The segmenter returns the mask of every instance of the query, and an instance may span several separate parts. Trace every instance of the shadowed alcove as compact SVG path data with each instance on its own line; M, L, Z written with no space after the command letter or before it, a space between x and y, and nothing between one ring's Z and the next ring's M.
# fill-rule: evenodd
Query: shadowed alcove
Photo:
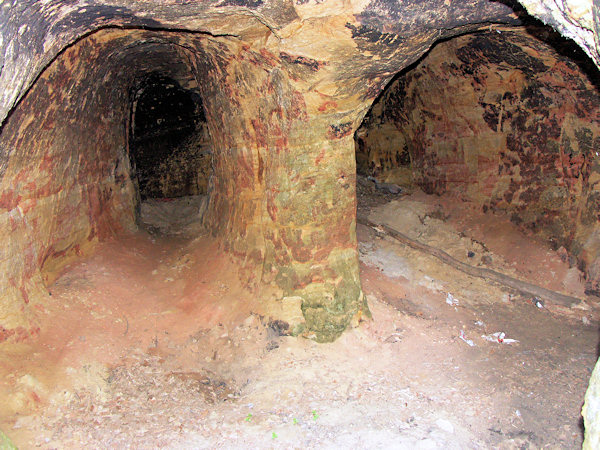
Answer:
M169 198L206 193L207 170L210 152L206 145L202 149L202 144L209 140L206 136L206 122L199 93L181 87L177 81L157 74L151 74L137 86L132 115L132 130L130 144L130 152L142 200L149 198Z
M560 250L561 258L573 269L570 278L585 280L585 293L598 296L598 272L596 251L598 235L598 177L594 162L600 141L600 102L598 69L577 46L541 24L533 24L526 27L492 29L440 42L418 62L395 77L374 104L356 133L357 169L360 174L379 183L397 184L407 194L420 191L431 196L443 196L466 202L482 213L504 218L554 251ZM481 248L468 261L481 264L487 250ZM535 262L522 257L522 271ZM574 287L574 297L584 295L583 289ZM542 273L531 281L546 278ZM364 183L375 189L375 183Z

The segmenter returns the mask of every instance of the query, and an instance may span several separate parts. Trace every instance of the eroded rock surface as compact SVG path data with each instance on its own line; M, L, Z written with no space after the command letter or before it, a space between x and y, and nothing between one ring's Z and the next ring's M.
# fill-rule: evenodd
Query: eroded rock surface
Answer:
M451 8L439 2L426 9L418 3L407 9L391 4L323 4L319 2L230 4L215 2L176 4L127 2L108 5L25 2L4 5L2 50L5 57L1 78L3 115L23 96L39 72L66 46L85 33L104 26L143 27L147 30L106 30L86 37L58 56L17 106L5 124L1 138L5 151L2 162L5 221L24 210L23 225L11 235L11 244L3 258L6 313L2 325L8 331L27 324L28 302L44 300L43 274L51 274L68 262L70 254L85 253L86 244L132 224L137 194L127 162L131 105L141 78L157 73L178 80L195 79L202 98L213 152L205 226L223 243L223 248L243 260L242 276L251 284L276 283L284 296L300 295L308 329L319 340L333 340L366 305L360 288L355 238L355 167L352 135L365 110L394 73L419 57L437 38L470 30L486 21L514 22L517 18L507 5L470 0ZM36 170L21 171L26 157L47 152L43 139L53 142L45 159L55 166L54 173L71 168L64 176L78 193L84 185L97 192L72 202L58 202L40 191L27 192L40 181ZM44 198L52 213L21 205L29 197L37 204ZM34 111L52 115L53 123L38 120ZM68 191L55 179L51 193ZM73 107L69 113L60 104L64 97ZM40 21L25 24L24 17L35 17ZM75 91L71 84L88 88L86 92ZM108 212L122 207L124 216ZM62 69L56 80L45 78ZM58 226L65 237L53 233ZM23 253L33 255L21 263ZM73 227L56 224L67 220Z
M178 0L53 1L13 0L0 5L0 225L0 235L4 243L0 257L0 341L13 338L23 339L36 332L35 313L48 295L44 285L70 260L89 251L95 241L134 227L137 192L129 165L129 129L133 86L152 71L175 78L194 77L203 100L213 153L208 207L203 221L226 250L241 260L243 278L252 285L275 283L283 295L299 296L308 329L318 341L334 340L365 306L358 276L355 227L355 171L353 134L370 104L396 73L417 60L438 40L498 24L515 24L519 21L510 3L479 0L393 1L226 1L182 2ZM572 151L557 170L580 170L578 181L565 175L564 186L553 185L547 196L551 205L566 203L566 218L579 213L578 225L595 215L594 162L585 157L596 144L592 128L577 135L575 125L568 137ZM599 3L581 5L577 2L522 1L530 12L577 41L598 65ZM566 142L546 129L552 118L544 118L538 131L508 98L485 101L490 105L484 129L507 125L506 112L533 138L546 142ZM599 242L586 228L577 228L573 242L583 242L582 236L590 236L583 247L592 262ZM581 104L582 113L561 111L561 120L584 119L591 112ZM536 110L548 96L531 95L528 107ZM560 79L569 79L573 68L560 66ZM534 58L526 71L549 62ZM536 166L541 160L530 157L527 163ZM517 185L512 194L528 192ZM553 161L544 159L540 162L549 168ZM541 200L545 191L531 194Z
M357 133L357 159L360 171L389 181L418 186L428 193L453 192L481 206L484 211L505 211L515 223L544 237L557 248L564 247L577 257L588 275L588 292L598 292L597 249L594 245L600 207L598 203L600 174L596 152L600 144L600 77L596 68L573 45L544 28L519 28L488 31L464 36L439 44L413 69L395 80L376 103Z
M250 284L276 282L284 295L300 295L308 326L319 340L333 340L365 305L358 277L354 221L355 199L353 134L365 111L394 74L419 58L435 41L498 23L517 24L520 12L503 3L478 0L419 2L332 2L306 1L210 2L129 1L102 3L25 1L2 3L0 53L2 57L0 116L3 120L1 167L2 220L12 232L1 260L3 297L2 318L3 339L32 325L30 304L44 301L43 281L91 243L132 224L137 195L128 164L128 123L132 100L131 90L141 78L154 71L178 79L193 76L202 97L213 151L212 170L205 224L223 244L223 248L244 260L244 276ZM591 54L597 49L588 32L579 42ZM585 9L573 27L596 23Z

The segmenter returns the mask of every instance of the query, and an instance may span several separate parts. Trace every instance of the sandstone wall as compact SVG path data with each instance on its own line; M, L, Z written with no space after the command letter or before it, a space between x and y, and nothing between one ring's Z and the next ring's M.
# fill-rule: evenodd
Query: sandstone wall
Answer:
M0 342L13 334L22 337L35 330L35 321L25 320L49 294L45 287L65 264L89 251L95 242L117 231L133 227L133 191L129 176L129 163L126 153L126 91L114 89L112 85L118 83L119 73L105 74L105 55L118 45L118 41L106 42L99 36L87 39L70 48L43 73L33 88L13 112L2 128L0 147L8 158L0 174L0 229L5 232L0 252ZM89 83L95 83L97 89L89 89Z
M360 287L354 227L355 175L350 124L346 121L342 132L328 120L311 120L303 92L305 80L296 87L288 69L297 65L278 54L221 39L183 33L106 30L84 39L63 53L46 71L10 117L2 131L1 142L8 158L0 189L5 220L11 227L10 242L1 258L3 274L2 339L35 332L34 305L43 306L48 284L66 264L90 250L95 242L134 226L137 194L129 163L128 145L135 79L158 69L165 73L186 71L196 79L206 103L208 134L191 136L186 145L206 144L206 135L210 135L213 150L209 208L204 221L225 250L241 260L241 276L254 287L273 283L283 295L300 296L308 330L319 340L330 340L339 335L358 311L366 308ZM205 165L196 169L199 183L207 181ZM319 94L314 110L324 102ZM178 183L169 181L170 190ZM171 166L176 157L165 162Z
M188 70L196 76L208 105L207 122L213 140L214 176L209 187L210 205L206 221L226 249L240 258L250 281L274 280L285 295L299 295L308 327L318 340L333 340L364 305L359 283L355 232L354 149L352 136L373 99L382 91L392 76L415 61L437 41L495 24L517 24L519 14L506 3L483 0L391 0L205 1L153 0L69 1L6 0L0 7L0 235L5 244L0 255L0 340L35 332L34 303L41 308L44 298L42 272L49 275L95 240L132 225L135 200L125 154L129 102L126 92L136 77L154 70L177 78L177 70ZM597 144L587 132L566 134L572 154L561 137L547 132L549 118L540 122L540 131L511 103L515 98L489 99L488 123L507 127L505 111L521 117L523 132L564 150L557 172L581 171L581 178L563 175L564 186L550 183L549 202L567 202L569 221L576 210L583 226L585 211L596 212L594 190L596 171L586 149ZM529 11L573 38L599 64L600 2L522 0ZM588 237L580 254L581 261L592 261L600 251L600 234L578 229L577 233ZM511 199L497 197L497 205L519 203L523 185L515 190ZM507 148L525 162L538 163L531 152L520 154L507 140ZM543 92L529 97L530 109L539 108L548 96ZM561 108L555 120L575 120L579 114ZM572 67L555 67L570 84ZM575 202L588 203L585 208L572 207L572 193L582 193ZM528 223L545 218L538 213ZM542 199L542 193L532 192L534 199Z
M332 340L339 335L358 311L366 308L359 282L354 222L355 200L355 167L352 155L351 124L343 113L331 116L329 108L322 108L329 100L318 94L305 92L313 79L318 79L324 63L288 54L205 40L201 45L203 53L198 60L197 71L202 79L209 127L213 142L213 171L209 188L210 200L204 223L215 235L222 237L225 249L243 260L248 282L258 285L274 282L285 296L300 296L308 330L320 341ZM338 122L343 122L344 131L339 131ZM257 99L248 103L247 98Z
M154 71L176 78L186 71L194 75L206 103L207 122L213 145L212 176L208 189L210 200L205 222L225 249L241 260L242 274L251 284L275 283L283 295L300 297L308 328L319 341L334 339L365 305L360 288L356 250L353 134L367 109L393 75L416 60L438 40L476 30L491 23L516 24L519 13L506 4L487 0L378 2L331 0L226 2L215 0L201 2L116 0L111 2L10 0L3 3L0 18L0 118L4 124L0 160L5 205L1 212L12 216L19 231L11 232L9 248L1 263L8 269L1 283L7 294L2 299L0 324L9 332L31 323L25 297L43 302L42 273L52 273L85 245L131 223L135 198L124 154L128 140L113 130L127 130L131 100L126 94L137 78ZM34 111L43 116L54 114L56 123L48 134L65 143L56 169L66 168L64 181L51 180L51 192L78 192L85 186L98 190L63 202L42 192L27 193L41 178L28 167L40 167L43 152L36 142L47 137L41 124L29 121ZM51 94L49 105L36 94L38 75L53 61L68 68L63 76L82 88L72 94L79 102L58 110ZM47 209L58 212L53 218L22 205L29 198L48 198ZM72 228L57 225L61 217L74 217ZM85 48L73 61L67 57L72 49ZM596 45L583 38L582 44L593 53ZM23 158L31 145L36 158ZM70 149L72 143L81 147L81 156ZM88 149L89 139L99 142L93 151Z
M599 254L591 255L590 240L596 232L600 207L600 159L597 154L600 143L600 94L597 87L600 80L597 69L577 53L577 49L545 29L530 30L546 41L541 41L524 29L506 29L459 37L439 44L414 68L395 80L374 106L357 135L357 159L360 171L400 183L406 182L405 172L397 169L410 169L413 183L429 193L441 194L450 190L482 206L483 210L501 210L510 214L514 222L541 235L558 247L563 246L579 257L588 272ZM589 289L597 292L597 281L591 273Z

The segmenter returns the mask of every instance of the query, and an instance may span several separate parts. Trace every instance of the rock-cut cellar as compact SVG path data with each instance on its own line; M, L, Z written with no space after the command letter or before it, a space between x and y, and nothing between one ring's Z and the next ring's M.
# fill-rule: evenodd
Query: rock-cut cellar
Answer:
M538 314L572 328L590 356L581 366L581 387L569 400L580 411L590 376L581 430L578 411L570 415L571 437L527 431L527 409L511 407L523 434L510 436L499 424L495 439L434 420L444 433L452 427L456 441L473 445L544 444L599 446L599 369L592 373L598 339L592 331L600 317L600 3L593 1L386 0L352 1L278 0L18 1L0 2L0 344L1 376L0 445L80 446L77 431L60 434L64 412L27 434L21 417L48 417L50 408L71 408L93 384L77 367L96 367L104 376L104 409L119 376L136 348L157 353L166 339L171 339L171 356L151 354L173 365L160 376L211 388L211 403L245 396L236 361L249 356L237 348L232 330L263 330L269 356L286 342L291 346L312 345L315 353L336 345L362 355L361 332L374 339L393 314L405 314L408 320L434 320L450 306L475 314L478 325L484 308L515 308L515 323L534 323ZM189 346L193 339L205 339L206 358L230 382L188 376L210 368L176 363L176 346ZM319 446L317 410L305 435L272 431L270 444ZM167 446L175 441L140 441L124 432L122 442L110 433L102 445ZM460 330L448 322L453 345L488 345L471 339L462 318ZM472 296L481 284L495 301L455 303L455 298ZM520 248L500 240L500 223L525 242ZM205 445L261 446L254 438L226 444L209 437ZM386 344L407 339L398 319ZM224 347L210 340L213 332L230 339ZM366 448L377 444L356 430ZM467 280L459 287L453 269ZM192 442L187 434L175 446ZM520 338L523 355L531 353ZM442 445L434 435L423 439Z

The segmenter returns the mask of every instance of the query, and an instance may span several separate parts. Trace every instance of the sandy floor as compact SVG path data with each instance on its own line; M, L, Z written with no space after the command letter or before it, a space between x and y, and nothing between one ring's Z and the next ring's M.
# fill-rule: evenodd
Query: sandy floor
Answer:
M366 227L359 226L362 280L373 316L330 345L282 335L280 327L261 314L260 299L239 282L235 267L205 236L194 240L141 233L103 244L94 256L69 268L50 289L53 297L45 309L40 340L0 347L0 411L0 428L21 448L323 448L575 448L581 445L582 435L579 414L587 382L597 356L598 332L597 299L585 297L579 276L560 255L519 232L501 218L481 216L466 205L455 205L450 198L433 198L417 193L407 197L392 197L362 189L358 214L392 222L408 233L473 265L483 264L586 300L578 309L544 303L541 309L531 300L463 274ZM489 342L482 337L499 331L518 343ZM456 301L447 303L449 292Z

